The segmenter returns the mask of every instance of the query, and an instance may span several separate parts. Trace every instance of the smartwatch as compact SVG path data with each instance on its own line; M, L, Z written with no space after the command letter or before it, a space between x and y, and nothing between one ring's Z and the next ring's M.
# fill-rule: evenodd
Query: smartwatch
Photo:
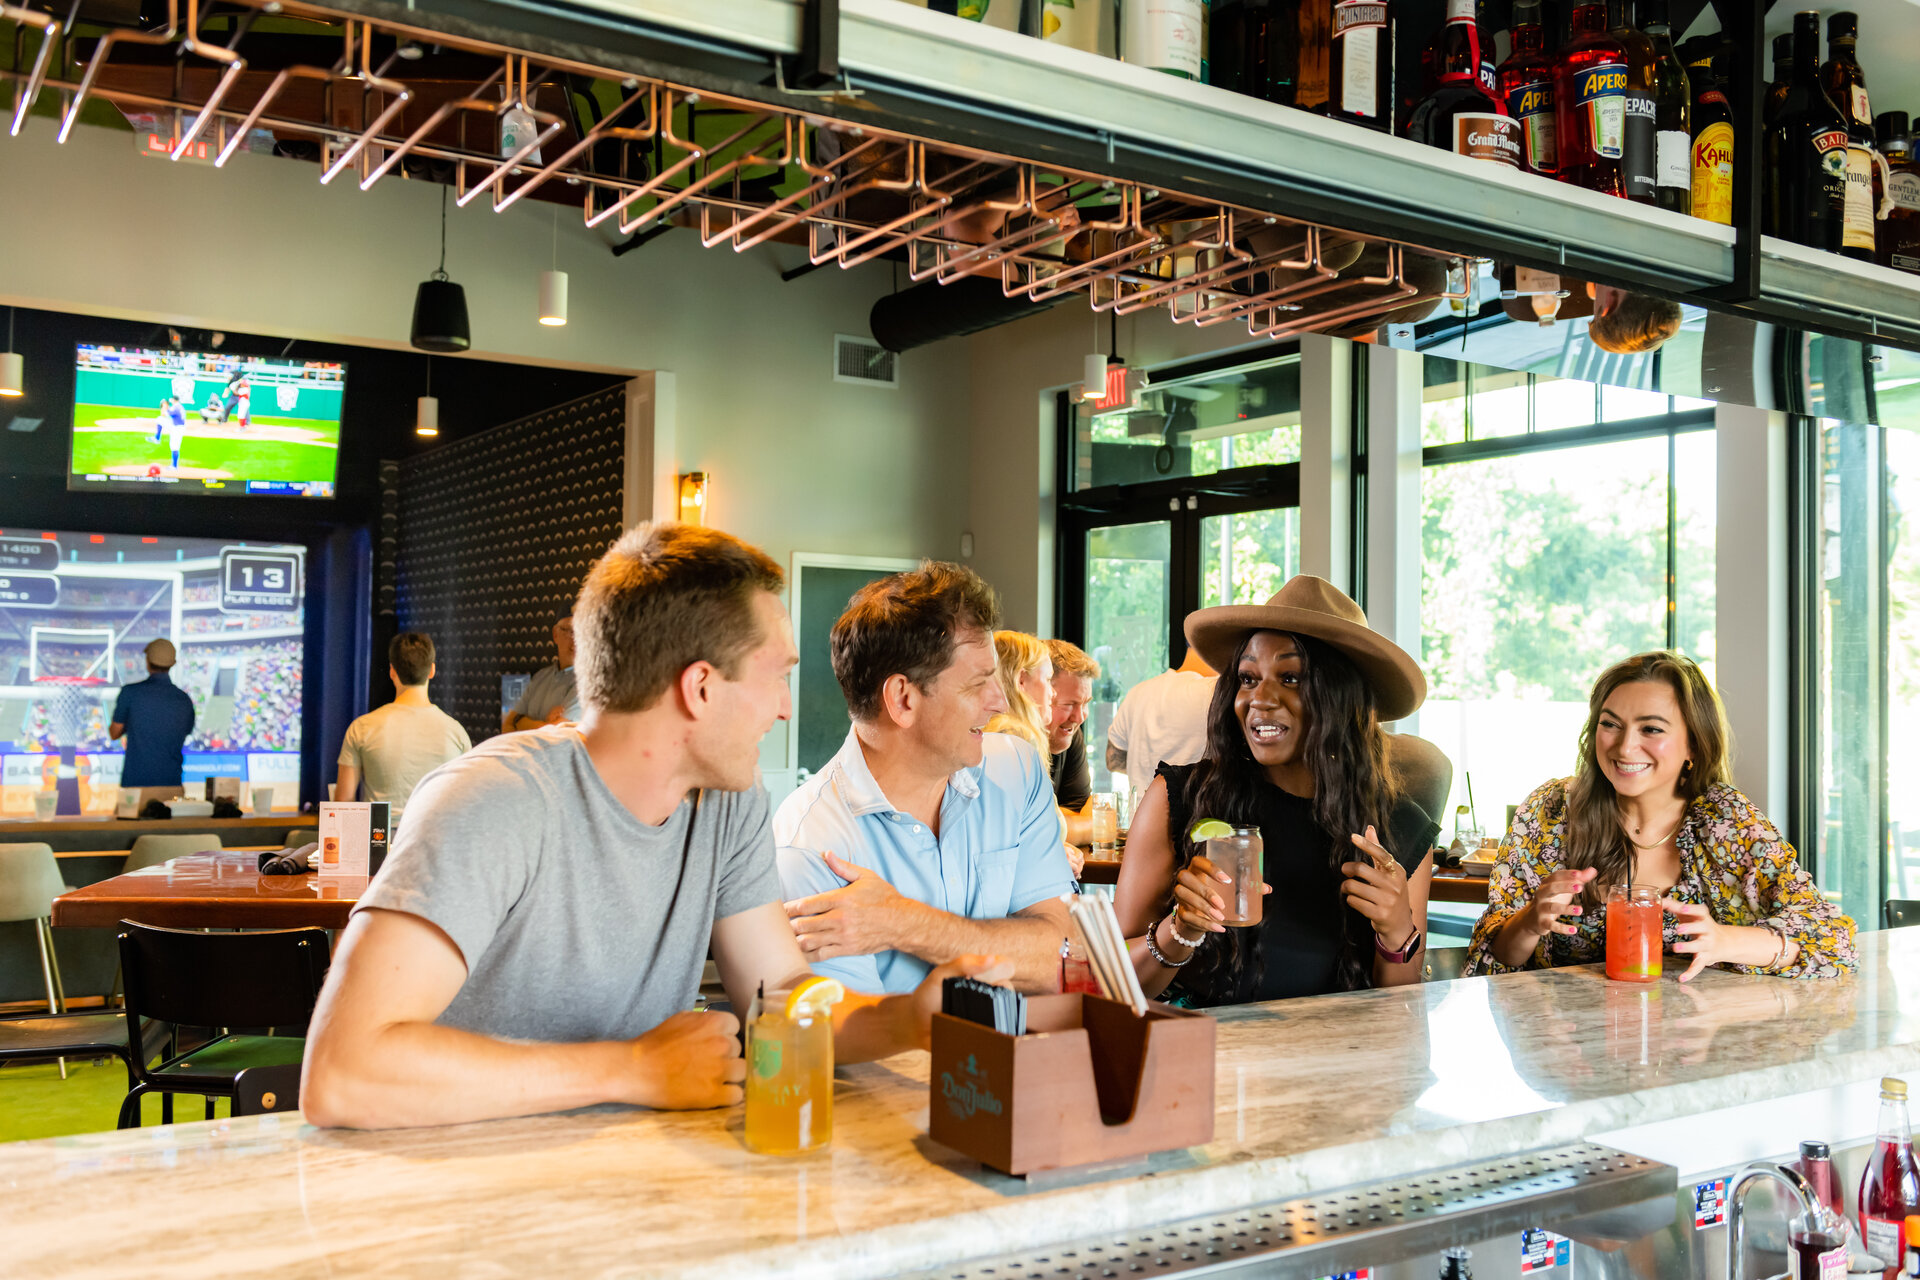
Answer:
M1375 934L1375 947L1381 958L1391 964L1403 964L1408 962L1418 951L1422 941L1422 933L1417 927L1400 950L1390 950L1386 948L1379 934Z

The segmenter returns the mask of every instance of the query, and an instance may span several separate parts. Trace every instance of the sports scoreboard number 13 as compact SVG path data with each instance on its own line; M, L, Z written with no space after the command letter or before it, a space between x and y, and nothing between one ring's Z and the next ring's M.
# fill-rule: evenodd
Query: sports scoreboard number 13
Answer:
M299 554L228 547L221 552L221 610L229 612L295 612L300 608L301 558Z

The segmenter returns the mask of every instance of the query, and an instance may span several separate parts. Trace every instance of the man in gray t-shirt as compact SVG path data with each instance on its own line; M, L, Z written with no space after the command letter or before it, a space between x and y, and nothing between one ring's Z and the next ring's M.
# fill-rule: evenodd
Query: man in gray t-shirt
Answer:
M577 610L582 720L495 739L430 773L415 789L393 853L352 913L314 1013L306 1048L301 1107L312 1123L370 1128L443 1124L620 1102L670 1109L737 1104L745 1076L733 1014L688 1012L709 949L734 1007L744 1010L756 991L779 992L807 980L808 968L781 906L765 795L757 783L758 739L791 709L787 678L798 656L781 599L782 571L762 553L717 530L662 523L632 529L590 571ZM832 1009L837 1061L856 1062L924 1045L943 979L960 973L1003 982L1013 968L993 957L969 956L937 969L909 996L845 995Z

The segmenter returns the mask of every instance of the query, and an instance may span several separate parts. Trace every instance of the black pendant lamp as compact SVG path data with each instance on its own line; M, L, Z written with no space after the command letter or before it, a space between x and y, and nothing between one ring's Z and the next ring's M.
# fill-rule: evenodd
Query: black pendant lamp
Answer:
M445 270L447 188L443 185L440 267L418 287L411 329L411 344L417 348L432 352L449 353L467 351L471 346L470 331L464 289L450 280Z

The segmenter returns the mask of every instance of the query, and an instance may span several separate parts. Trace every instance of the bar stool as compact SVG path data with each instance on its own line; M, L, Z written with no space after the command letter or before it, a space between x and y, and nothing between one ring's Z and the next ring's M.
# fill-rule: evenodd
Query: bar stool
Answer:
M122 868L122 874L143 868L158 865L184 855L221 850L221 838L214 833L196 835L178 835L144 834L136 839Z
M67 891L54 853L47 843L0 843L0 922L33 921L50 1015L65 1013L64 992L51 933L50 921L52 901ZM65 1059L60 1059L61 1078L66 1079Z

